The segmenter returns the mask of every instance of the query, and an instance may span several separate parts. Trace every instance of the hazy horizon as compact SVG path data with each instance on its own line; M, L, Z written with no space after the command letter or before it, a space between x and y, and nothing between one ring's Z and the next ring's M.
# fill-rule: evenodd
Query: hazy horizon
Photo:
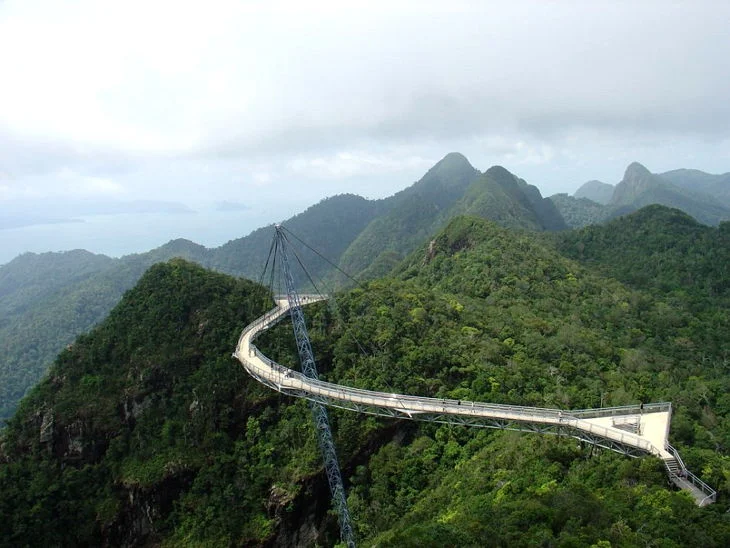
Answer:
M229 1L206 5L165 0L104 5L88 0L6 0L0 3L0 218L0 264L24 245L33 250L80 241L84 232L104 250L163 243L171 236L218 244L302 210L328 196L349 192L372 198L388 196L414 182L447 152L460 151L480 171L499 164L539 188L544 196L569 192L591 179L617 184L627 165L636 160L655 173L686 167L719 174L730 170L730 80L723 69L730 46L730 3L704 0L693 2L545 2L518 0L509 3L406 1L340 3L322 0L257 3ZM240 230L214 204L244 204L247 220L269 211L266 218ZM130 203L146 202L136 221L111 223L98 218L117 214ZM170 207L199 212L177 218L178 227L156 218ZM24 218L56 223L51 230L17 228ZM57 223L68 218L86 219L85 223ZM199 220L211 210L210 228Z
M75 202L69 209L34 220L24 221L19 219L20 226L12 226L13 219L0 219L0 267L25 252L39 253L68 251L81 249L115 258L135 253L147 252L177 238L187 239L209 248L217 247L231 240L244 237L259 228L288 219L320 201L335 194L330 194L306 203L300 198L289 201L276 201L255 209L241 202L225 201L205 204L197 210L179 202L144 201L116 202L102 204ZM365 197L371 199L385 198L413 184L414 180L385 194ZM572 196L585 181L564 192ZM481 171L486 171L486 167L474 166ZM614 185L621 181L603 182ZM543 197L550 197L541 190ZM4 221L11 226L2 226Z

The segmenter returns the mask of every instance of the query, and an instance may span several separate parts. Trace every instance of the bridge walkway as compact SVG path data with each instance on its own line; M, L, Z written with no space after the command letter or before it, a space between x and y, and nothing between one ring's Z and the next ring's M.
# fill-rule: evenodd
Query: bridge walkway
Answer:
M353 388L310 378L271 360L260 352L253 343L256 337L279 321L290 310L286 298L276 298L276 307L253 322L243 330L233 355L255 379L277 391L332 406L374 415L463 425L524 431L567 436L631 456L654 455L663 460L671 482L690 493L701 506L715 501L715 491L689 472L676 451L667 443L671 416L671 403L659 403L595 409L567 410L506 405L405 395ZM303 295L300 304L305 305L322 299L322 297Z

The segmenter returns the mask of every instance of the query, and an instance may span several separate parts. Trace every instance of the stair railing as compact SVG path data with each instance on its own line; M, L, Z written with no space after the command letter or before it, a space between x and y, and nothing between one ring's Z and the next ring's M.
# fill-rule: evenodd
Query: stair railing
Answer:
M700 506L715 502L717 495L716 491L687 469L679 453L674 447L667 443L665 446L666 450L675 458L680 468L680 474L673 473L667 466L670 478L685 479L691 483L706 495L698 504ZM667 464L665 461L665 467Z

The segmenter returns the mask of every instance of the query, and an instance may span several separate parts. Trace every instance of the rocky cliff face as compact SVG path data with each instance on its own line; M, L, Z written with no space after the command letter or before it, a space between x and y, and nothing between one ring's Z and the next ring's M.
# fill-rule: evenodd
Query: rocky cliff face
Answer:
M623 179L616 187L610 204L614 209L614 215L628 213L648 205L658 204L682 210L690 215L703 224L716 225L723 221L730 219L730 210L722 205L721 201L701 193L677 186L658 175L652 174L643 166L635 162L628 166Z
M662 182L657 178L646 168L638 162L634 162L627 167L623 179L615 188L611 201L611 205L618 206L630 205L642 194L653 188L661 186Z

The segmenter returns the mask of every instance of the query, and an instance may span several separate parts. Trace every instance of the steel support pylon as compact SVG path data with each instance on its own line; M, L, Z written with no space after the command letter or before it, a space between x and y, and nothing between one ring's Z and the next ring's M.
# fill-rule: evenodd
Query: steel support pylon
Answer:
M321 450L323 455L325 469L335 509L338 515L341 537L342 541L350 548L355 548L354 535L341 473L329 422L327 410L323 404L312 400L310 404ZM287 294L294 333L303 374L311 379L318 379L318 374L308 334L299 296L296 290L291 272L286 249L288 242L281 226L276 225L276 237L284 271Z

